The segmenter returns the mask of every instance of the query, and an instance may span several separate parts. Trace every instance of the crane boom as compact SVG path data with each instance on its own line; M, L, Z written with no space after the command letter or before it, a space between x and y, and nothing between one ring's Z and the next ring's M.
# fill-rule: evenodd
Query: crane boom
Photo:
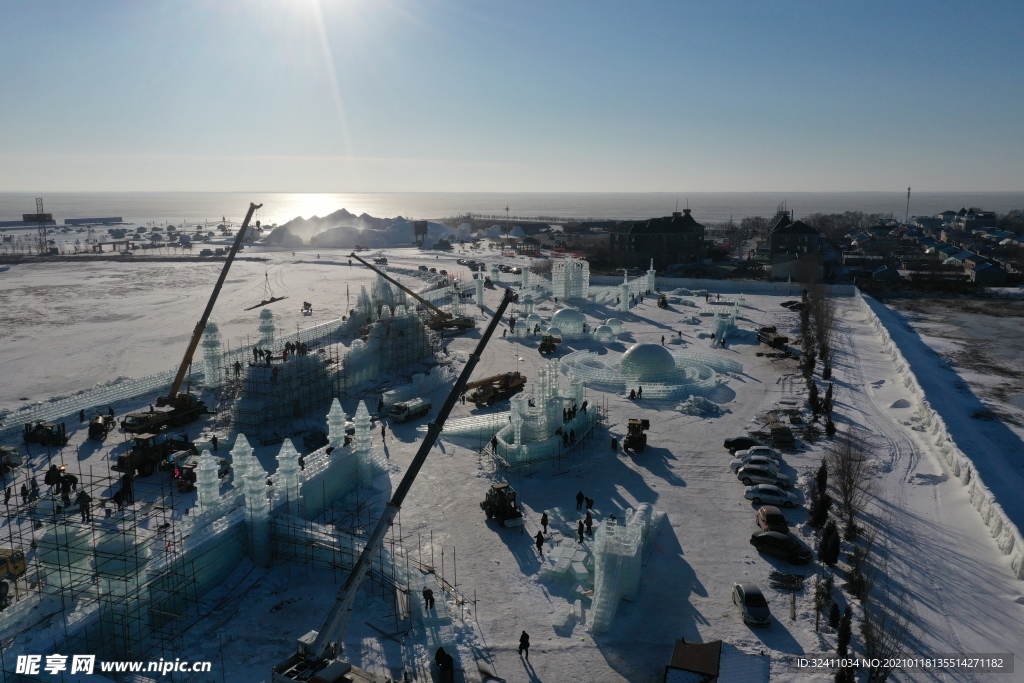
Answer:
M332 643L340 643L350 617L357 591L361 582L370 569L374 556L381 548L387 532L393 523L406 496L442 430L444 424L478 362L482 352L497 327L504 312L515 296L511 290L506 290L502 301L436 417L427 427L427 433L408 469L399 483L380 520L368 538L363 550L338 594L334 604L306 654L306 671L315 670L324 663L325 658L332 656ZM275 671L283 675L284 671Z
M169 392L162 402L158 400L158 404L162 405L174 402L199 343L227 275L228 271L243 240L250 221L254 212L263 206L250 203L246 217L227 256L222 268L220 275L200 320L197 324Z
M385 279L395 285L421 303L433 314L435 318L441 321L445 321L452 318L451 314L447 313L436 306L407 287L397 280L368 262L353 252L349 256L355 259L378 274Z

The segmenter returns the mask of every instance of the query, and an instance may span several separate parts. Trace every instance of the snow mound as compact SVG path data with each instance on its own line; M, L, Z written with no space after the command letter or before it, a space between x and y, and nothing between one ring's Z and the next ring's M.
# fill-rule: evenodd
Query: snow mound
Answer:
M911 407L910 402L904 399L899 399L890 404L889 408L896 409L908 408Z
M712 417L719 417L731 411L708 399L698 396L690 396L687 400L676 406L676 409L686 415L709 418Z

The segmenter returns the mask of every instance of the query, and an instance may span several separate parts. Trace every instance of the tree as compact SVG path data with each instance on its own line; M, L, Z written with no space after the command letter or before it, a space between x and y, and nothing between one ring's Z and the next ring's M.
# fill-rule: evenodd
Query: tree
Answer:
M848 649L852 636L852 611L850 605L847 603L840 621L837 639L837 652L840 657L846 657L848 653Z
M853 429L844 436L835 440L827 455L828 469L832 484L836 491L838 503L846 523L844 535L848 539L854 538L857 532L856 519L864 507L872 490L871 468L865 443Z
M813 347L809 352L805 352L804 360L803 373L805 379L810 380L812 378L816 361L815 352L814 354Z
M838 561L840 552L841 543L839 533L834 520L829 520L826 524L819 543L819 559L830 567L834 567Z
M841 620L841 612L838 603L833 601L829 610L829 617L828 622L830 628L836 629L839 627Z
M827 491L828 477L828 470L826 461L823 458L815 474L815 480L820 491L825 492Z
M831 377L831 366L830 362L823 364L822 375L823 380L829 380Z
M812 419L817 419L817 418L821 411L821 405L819 399L818 389L815 381L812 378L808 383L808 403L812 413Z
M822 405L822 412L830 417L832 412L833 388L833 383L830 382L827 386L825 396Z
M825 427L826 436L831 439L835 436L836 432L836 427L831 415L827 413Z
M864 616L861 626L861 632L864 644L864 654L869 662L867 679L869 683L884 683L889 677L893 669L891 662L900 652L909 630L909 606L904 597L897 600L878 600L864 605Z

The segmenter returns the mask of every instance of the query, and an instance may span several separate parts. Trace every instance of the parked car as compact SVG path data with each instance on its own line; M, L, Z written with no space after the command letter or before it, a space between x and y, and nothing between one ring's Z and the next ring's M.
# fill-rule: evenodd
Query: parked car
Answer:
M469 262L465 259L457 259L457 261L456 261L458 265L467 266Z
M727 438L724 442L724 447L732 451L736 451L750 448L756 446L764 446L768 445L752 437L746 436Z
M769 446L758 445L742 450L738 450L734 453L734 457L739 458L750 456L762 456L772 458L781 461L782 457L779 451Z
M732 600L740 609L743 621L750 625L770 625L771 621L770 609L761 591L756 585L749 583L738 584L733 585Z
M420 265L418 268L419 271L426 272L428 269L428 267L424 265Z
M778 459L762 456L748 456L744 457L738 457L730 461L730 468L733 472L737 472L740 468L749 465L766 466L778 472L781 467L781 463Z
M789 533L789 529L787 521L782 512L777 507L770 505L764 505L759 508L755 516L756 523L761 530L766 531L776 531L782 533Z
M789 477L779 473L774 469L767 466L759 465L746 465L736 470L737 478L747 486L750 486L756 483L761 484L773 484L781 488L789 488L791 484Z
M756 505L765 504L781 506L785 508L792 508L799 505L799 500L795 494L784 491L780 488L774 485L768 484L756 484L745 488L745 498L752 500Z
M805 564L811 561L813 554L810 548L801 540L789 533L782 533L775 531L757 531L751 537L750 542L759 553L763 552L783 559L792 564Z

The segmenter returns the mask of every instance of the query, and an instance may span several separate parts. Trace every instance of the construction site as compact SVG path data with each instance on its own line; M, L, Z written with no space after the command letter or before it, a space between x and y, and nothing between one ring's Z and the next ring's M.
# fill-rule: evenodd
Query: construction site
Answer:
M436 260L410 247L371 257L344 251L294 258L259 300L226 277L227 269L247 280L265 279L274 267L231 259L174 309L180 329L188 331L204 301L208 309L194 329L164 340L158 355L180 361L177 367L109 382L83 371L82 389L1 416L7 496L0 546L8 567L0 585L0 664L10 681L55 681L54 675L16 672L19 655L94 654L102 661L211 661L209 672L174 672L151 680L216 681L609 681L657 680L676 641L729 640L759 680L803 680L793 658L833 632L816 633L813 591L766 590L775 620L769 630L755 635L729 607L729 586L741 576L768 586L774 565L759 561L748 540L755 511L721 457L722 439L747 434L770 441L782 420L793 424L782 449L791 479L819 463L827 444L795 425L810 418L796 360L758 337L796 335L798 314L778 306L787 288L738 283L714 293L707 282L662 282L651 270L635 278L591 278L585 261L567 257L542 276L523 258L519 274L494 267L461 271L453 256ZM883 369L859 370L850 344L837 351L849 380L836 398L868 415L873 404L860 390ZM879 343L856 326L870 317L852 292L835 291L860 347L877 353ZM809 535L801 492L786 514L797 535ZM1009 590L1013 580L994 560L985 582ZM516 651L523 631L535 645L529 661ZM939 472L930 455L907 466ZM892 554L900 567L931 559ZM103 679L63 672L66 681Z

